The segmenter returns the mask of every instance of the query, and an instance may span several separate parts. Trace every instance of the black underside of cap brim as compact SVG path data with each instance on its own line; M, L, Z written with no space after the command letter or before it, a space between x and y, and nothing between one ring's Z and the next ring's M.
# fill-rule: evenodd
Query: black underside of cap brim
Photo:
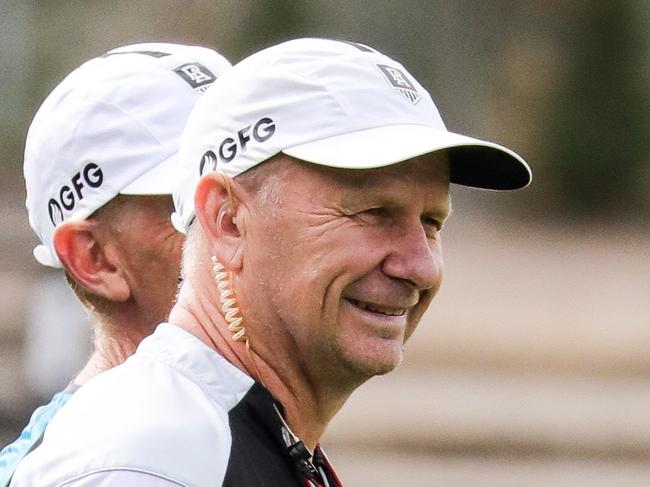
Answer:
M450 166L450 181L455 184L491 190L515 190L527 186L531 180L530 172L523 164L513 157L499 150L482 146L464 146L452 148L448 150Z

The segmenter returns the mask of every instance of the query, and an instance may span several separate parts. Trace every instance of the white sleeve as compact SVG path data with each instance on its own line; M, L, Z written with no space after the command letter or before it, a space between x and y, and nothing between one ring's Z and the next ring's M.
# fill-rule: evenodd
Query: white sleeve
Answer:
M59 487L186 487L184 484L150 473L133 470L111 470L92 473L61 483Z

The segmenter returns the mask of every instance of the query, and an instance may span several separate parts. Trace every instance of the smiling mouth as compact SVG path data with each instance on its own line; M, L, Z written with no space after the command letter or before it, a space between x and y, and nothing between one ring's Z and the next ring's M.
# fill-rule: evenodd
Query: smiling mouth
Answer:
M353 299L348 298L348 300L355 306L364 310L383 315L388 316L403 316L408 311L404 308L393 308L380 306Z

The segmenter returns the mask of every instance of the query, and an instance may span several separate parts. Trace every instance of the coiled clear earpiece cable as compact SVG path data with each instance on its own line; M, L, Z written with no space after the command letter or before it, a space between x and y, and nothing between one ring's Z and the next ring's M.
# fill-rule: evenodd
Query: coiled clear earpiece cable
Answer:
M243 321L231 283L230 274L224 268L215 256L211 256L212 267L218 290L223 314L228 326L228 330L232 332L232 337L234 341L243 341L257 375L258 382L265 386L254 355L250 347L250 341L243 324Z
M243 341L257 375L257 380L268 390L263 381L255 356L250 347L250 340L246 332L243 321L231 283L230 273L226 271L222 265L215 256L211 256L212 267L218 290L224 316L229 330L233 333L232 337L234 341ZM313 455L289 426L275 403L273 404L275 411L289 437L287 444L288 452L300 471L311 476L317 475L318 471L311 461ZM327 477L323 475L322 478L327 486Z
M214 255L211 258L214 275L217 282L217 286L224 316L228 324L228 329L233 333L232 338L236 341L244 341L248 347L249 339L242 323L242 319L239 308L230 283L229 273L225 271L223 266Z

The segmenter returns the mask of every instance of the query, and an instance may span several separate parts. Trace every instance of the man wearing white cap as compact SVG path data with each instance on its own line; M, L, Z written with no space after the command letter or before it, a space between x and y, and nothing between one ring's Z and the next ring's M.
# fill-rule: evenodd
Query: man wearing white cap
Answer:
M530 169L518 155L498 145L447 132L429 93L398 63L365 45L320 39L293 40L254 54L223 75L194 109L182 138L173 224L186 235L180 293L167 323L159 326L130 360L84 387L52 425L43 444L18 475L20 486L39 478L41 485L115 486L332 486L341 485L318 443L330 420L357 387L372 376L389 372L401 362L404 345L438 289L442 275L440 231L449 213L449 182L497 190L518 189L530 183Z
M124 361L168 314L177 288L182 238L171 226L170 217L173 207L171 190L182 130L194 104L219 75L231 66L226 59L212 49L168 43L147 43L121 47L85 63L66 77L45 100L35 116L27 135L24 167L29 221L42 243L34 251L35 258L44 265L64 268L67 279L95 323L94 352L82 370L66 390L56 395L49 404L38 409L19 439L0 453L0 486L7 485L18 462L38 444L48 423L79 386L98 374Z

